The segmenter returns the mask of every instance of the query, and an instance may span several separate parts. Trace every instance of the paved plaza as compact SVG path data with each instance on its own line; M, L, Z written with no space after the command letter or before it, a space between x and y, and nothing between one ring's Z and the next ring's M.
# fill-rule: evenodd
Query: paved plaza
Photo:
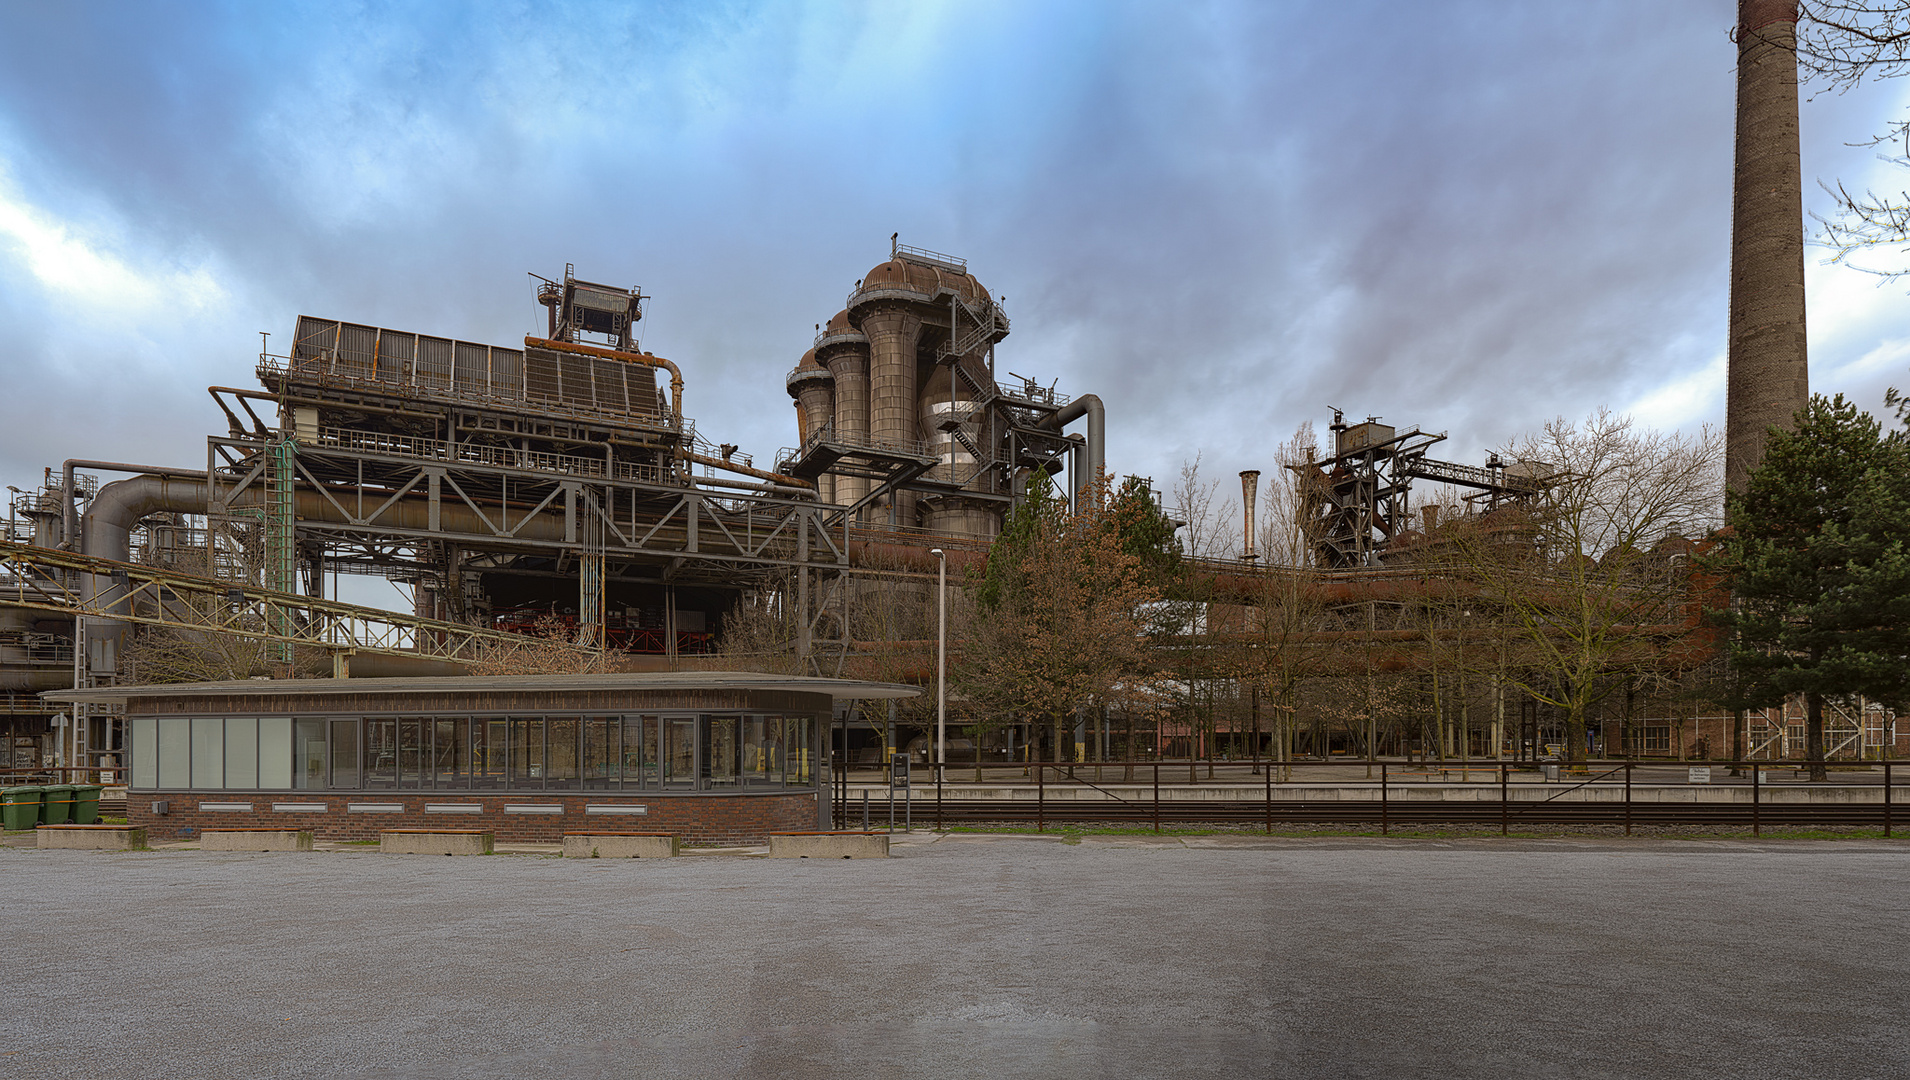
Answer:
M1910 1074L1910 935L1905 922L1910 842L1448 841L955 837L898 843L892 860L811 862L710 854L667 860L569 860L520 854L473 858L381 855L367 848L289 855L173 850L120 854L0 849L1 965L10 999L0 1032L0 1077L145 1078L300 1077L1899 1077Z

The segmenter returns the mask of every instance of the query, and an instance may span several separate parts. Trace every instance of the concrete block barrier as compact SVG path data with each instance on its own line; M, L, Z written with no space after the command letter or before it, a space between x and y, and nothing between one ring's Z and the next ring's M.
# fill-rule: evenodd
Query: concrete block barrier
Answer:
M573 832L564 834L562 852L564 858L663 858L677 855L680 843L675 835L666 833L623 832Z
M148 851L146 828L140 827L105 825L74 825L47 825L36 828L36 844L39 849L92 850L105 851Z
M769 855L773 858L816 858L820 859L853 858L889 858L889 834L880 832L844 831L773 833L769 834Z
M200 833L200 849L205 851L272 852L309 852L313 850L313 833L309 830L222 829L202 829Z
M493 854L493 832L484 830L418 829L398 829L380 831L380 852L386 854L484 855Z

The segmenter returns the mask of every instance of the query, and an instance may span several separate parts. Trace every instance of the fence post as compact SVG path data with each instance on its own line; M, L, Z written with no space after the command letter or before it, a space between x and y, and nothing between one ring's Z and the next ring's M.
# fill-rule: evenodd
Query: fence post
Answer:
M1265 833L1271 836L1273 820L1273 814L1271 802L1271 793L1272 789L1271 770L1263 770L1263 778L1265 790Z
M1386 835L1389 831L1388 778L1388 767L1387 763L1381 763L1381 814L1382 834Z
M1155 834L1161 833L1160 805L1160 764L1158 757L1153 764L1153 822Z
M1632 836L1632 761L1626 760L1625 765L1624 777L1625 823L1625 835Z
M938 761L936 776L936 832L944 832L943 809L943 775L945 771L945 762ZM979 749L977 749L977 756L979 759Z
M1752 820L1754 837L1761 837L1760 806L1760 792L1761 770L1757 761L1754 758L1751 762L1752 788Z
M1038 800L1037 807L1037 832L1045 832L1045 764L1036 763Z
M1509 776L1507 764L1502 760L1499 766L1501 786L1501 831L1503 837L1509 835Z
M1892 834L1892 803L1891 784L1892 774L1891 763L1887 757L1883 762L1884 780L1883 800L1884 808L1883 816L1884 820L1883 833L1885 838L1890 838Z

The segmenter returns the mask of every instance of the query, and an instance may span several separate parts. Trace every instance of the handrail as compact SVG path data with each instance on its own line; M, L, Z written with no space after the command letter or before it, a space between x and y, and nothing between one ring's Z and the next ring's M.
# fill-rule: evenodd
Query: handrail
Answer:
M432 438L327 427L319 430L317 439L308 445L317 448L331 448L423 460L478 465L599 478L659 482L666 474L661 468L647 464L617 461L614 469L607 470L603 459L525 450L474 443L454 443Z

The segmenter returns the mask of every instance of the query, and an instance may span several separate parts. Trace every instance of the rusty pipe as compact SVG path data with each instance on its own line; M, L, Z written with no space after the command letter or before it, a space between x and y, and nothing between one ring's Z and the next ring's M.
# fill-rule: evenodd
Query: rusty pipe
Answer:
M203 480L208 474L203 470L175 469L166 467L80 459L67 459L62 466L62 527L60 541L60 549L85 553L83 537L79 536L74 518L74 506L75 468L84 468L165 477L196 478ZM202 497L198 509L188 509L182 512L203 513L204 501ZM88 520L93 516L89 506ZM76 541L83 546L75 547Z
M673 362L649 353L633 353L547 339L542 339L527 335L524 340L526 346L590 356L667 370L671 377L671 409L673 418L680 427L683 420L682 398L684 383L680 370Z
M1039 424L1040 428L1057 432L1073 421L1085 416L1088 422L1086 444L1087 468L1081 471L1085 474L1077 478L1077 497L1084 495L1105 469L1105 408L1101 399L1095 394L1083 394Z
M813 493L815 486L813 482L724 460L707 456L679 447L677 452L680 459L757 478L775 484L803 489L807 493Z

